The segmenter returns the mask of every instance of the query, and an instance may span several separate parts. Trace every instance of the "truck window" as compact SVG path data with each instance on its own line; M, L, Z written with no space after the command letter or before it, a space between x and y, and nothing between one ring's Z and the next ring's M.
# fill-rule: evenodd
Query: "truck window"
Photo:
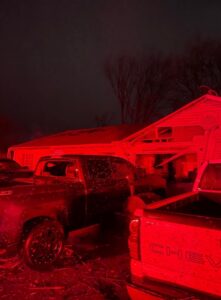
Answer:
M88 159L87 162L87 166L88 172L90 179L107 179L111 177L111 172L110 163L108 160L104 159Z
M126 178L130 179L132 180L134 176L135 171L134 167L125 161L118 159L116 159L112 161L112 164L113 178L117 179Z
M50 161L46 163L43 170L43 175L54 176L65 176L65 172L67 164L67 162L63 161Z
M77 179L79 179L80 173L79 175L79 171L76 160L70 161L49 160L51 161L43 162L39 163L39 165L36 170L35 174L39 176L56 176L72 178L76 180Z
M202 176L199 186L201 189L214 190L221 190L221 164L209 164L206 168L203 175Z

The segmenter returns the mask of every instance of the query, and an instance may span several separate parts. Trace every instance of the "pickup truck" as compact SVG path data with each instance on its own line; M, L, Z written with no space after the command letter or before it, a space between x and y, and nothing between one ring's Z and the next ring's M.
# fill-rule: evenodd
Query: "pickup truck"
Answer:
M131 278L127 285L128 293L131 299L220 299L221 297L221 160L205 162L199 170L192 191L179 195L152 203L146 205L144 209L137 209L130 223L130 234L128 242L129 247L130 259Z
M14 180L10 180L5 186L0 186L0 261L5 258L11 257L18 252L24 261L33 268L40 269L45 269L49 268L56 262L62 251L64 238L70 230L79 229L101 221L111 214L118 211L122 212L126 202L131 193L140 192L144 193L146 184L139 184L135 185L134 176L136 172L136 168L124 159L118 157L85 155L65 155L57 157L44 157L38 162L33 178L18 178Z

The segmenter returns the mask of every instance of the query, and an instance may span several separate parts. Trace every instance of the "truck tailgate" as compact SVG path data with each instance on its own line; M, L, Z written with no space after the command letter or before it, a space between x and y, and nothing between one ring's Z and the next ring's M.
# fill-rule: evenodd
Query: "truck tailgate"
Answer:
M207 219L206 225L202 226L200 218L194 217L188 219L185 215L185 222L180 219L173 220L173 218L160 216L160 214L154 213L147 211L143 217L141 217L140 238L142 267L143 276L160 280L187 287L211 294L221 296L221 230L214 226L213 222Z

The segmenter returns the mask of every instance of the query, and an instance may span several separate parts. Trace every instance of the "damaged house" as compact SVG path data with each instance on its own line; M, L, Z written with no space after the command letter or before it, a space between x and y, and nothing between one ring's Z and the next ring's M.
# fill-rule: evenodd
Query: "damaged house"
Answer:
M203 160L221 158L221 133L220 129L221 123L221 97L206 94L161 119L125 138L122 142L128 144L128 159L133 160L139 165L144 166L149 173L160 172L167 176L176 177L173 179L184 180L192 180L198 168Z
M123 157L135 164L146 169L147 173L156 173L160 172L164 177L180 180L193 180L195 174L197 169L203 160L221 158L221 133L220 129L221 121L221 97L206 94L184 106L176 111L145 127L136 125L123 125L102 127L90 129L75 130L71 130L36 139L31 141L10 147L8 151L8 157L13 158L21 164L33 169L40 157L47 155L78 154L88 154L111 155Z

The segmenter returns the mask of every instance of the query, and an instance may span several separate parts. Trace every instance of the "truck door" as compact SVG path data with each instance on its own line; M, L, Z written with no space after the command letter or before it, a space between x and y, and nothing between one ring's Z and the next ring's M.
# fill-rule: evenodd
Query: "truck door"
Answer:
M87 170L86 174L87 178L87 211L89 219L100 216L103 214L119 210L123 207L124 202L130 194L130 189L128 179L123 171L123 166L121 170L124 173L120 173L118 169L114 169L112 162L112 158L99 157L95 158L89 158L85 161L85 165Z
M125 201L126 201L129 196L134 193L134 182L135 170L134 166L127 161L121 158L115 157L111 157L112 177L112 204L113 206L115 211L122 211L124 206Z
M42 161L37 168L35 174L35 183L38 185L43 185L45 190L49 184L52 188L58 186L65 187L67 195L65 199L66 199L66 206L68 214L68 222L71 228L75 228L80 227L85 224L86 205L85 186L83 175L80 162L78 158L64 158L60 159L51 159L46 161Z
M110 160L106 158L102 158L98 157L92 158L85 158L84 162L85 170L85 178L87 189L87 215L89 222L96 219L103 214L111 210L111 200L112 196L113 184L111 180L112 176L112 172L110 162Z

